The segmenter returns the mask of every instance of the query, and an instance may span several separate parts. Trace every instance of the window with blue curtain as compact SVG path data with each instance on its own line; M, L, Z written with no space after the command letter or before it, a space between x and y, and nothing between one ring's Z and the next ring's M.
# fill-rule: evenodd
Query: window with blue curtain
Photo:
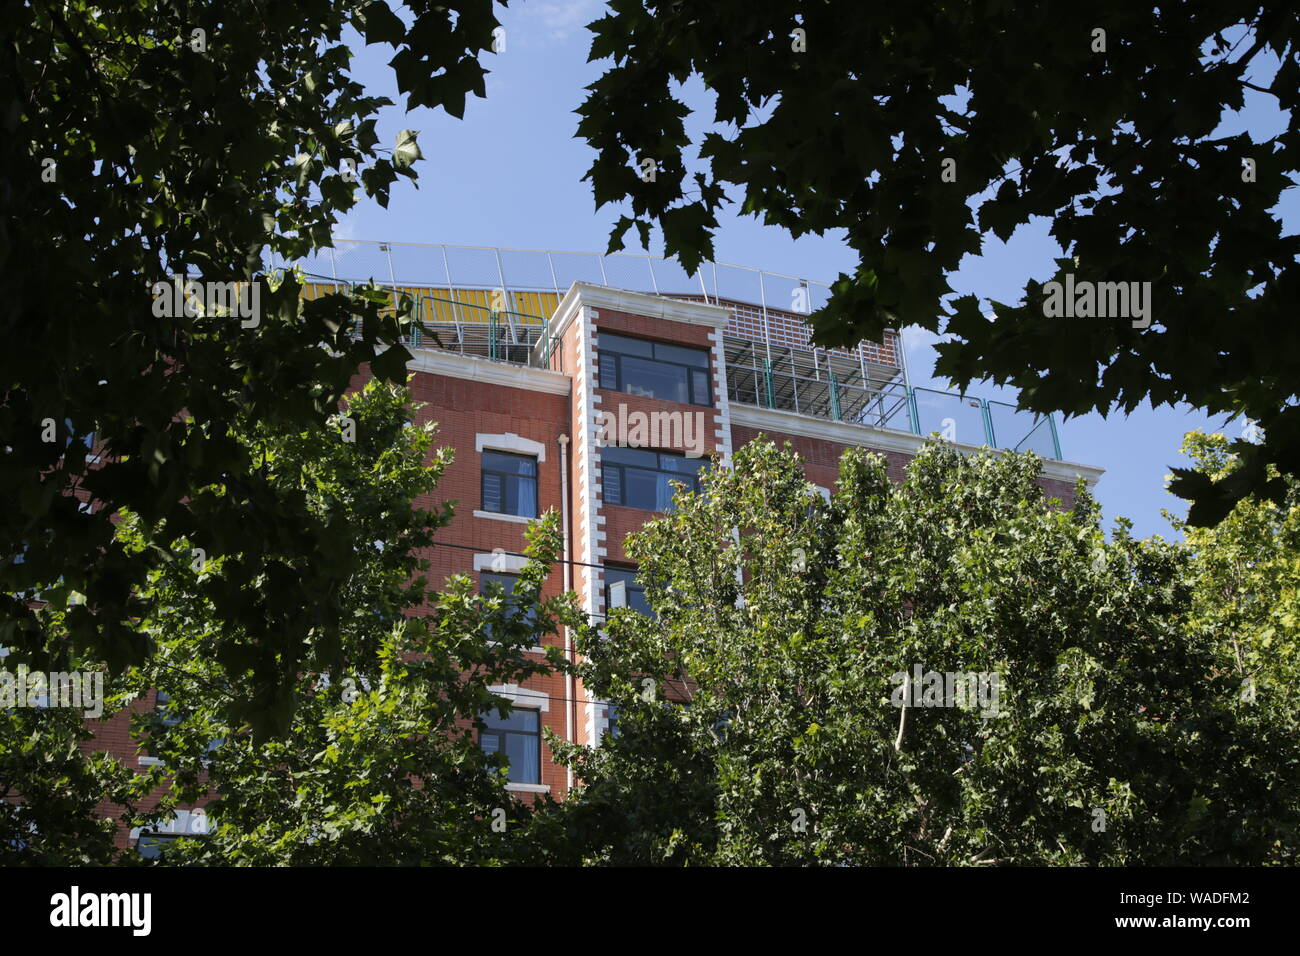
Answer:
M536 459L530 456L485 450L482 454L482 511L533 518L538 516L538 464Z
M609 446L601 449L602 483L605 499L608 503L656 511L667 511L671 509L675 481L683 482L690 491L699 491L699 474L709 465L707 458L688 458L683 455L644 449Z
M502 754L506 760L508 781L514 783L541 784L541 736L539 711L514 708L508 717L503 717L498 710L492 710L482 716L486 728L480 734L480 745L486 754Z

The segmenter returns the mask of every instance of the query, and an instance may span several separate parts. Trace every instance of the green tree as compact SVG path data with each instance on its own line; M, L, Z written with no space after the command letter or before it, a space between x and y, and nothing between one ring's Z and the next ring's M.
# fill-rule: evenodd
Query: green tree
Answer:
M147 793L155 779L152 774L138 774L108 754L87 749L92 737L80 711L66 708L0 707L0 866L29 865L51 866L106 865L118 855L113 836L118 825ZM105 816L100 810L106 802L122 807L122 817Z
M1175 516L1165 513L1175 528L1182 531L1191 556L1191 575L1194 586L1192 610L1194 625L1206 629L1223 649L1222 671L1239 684L1246 715L1254 718L1259 734L1274 733L1276 747L1286 749L1300 736L1300 608L1300 487L1294 479L1286 479L1287 492L1281 503L1253 500L1240 501L1218 526L1210 528L1191 527ZM1232 444L1224 435L1193 432L1186 436L1182 451L1193 459L1196 471L1216 481L1229 476L1240 464L1230 450Z
M1278 203L1300 171L1300 10L1288 2L1192 1L1173 4L1009 2L854 4L792 0L729 0L705 5L649 0L612 0L609 13L592 24L591 59L614 58L581 107L579 132L598 152L589 174L597 204L631 202L610 240L614 250L633 224L648 245L650 224L661 226L665 247L689 268L711 253L718 212L736 188L743 212L797 236L840 230L860 261L835 282L830 302L811 319L822 343L839 346L911 324L947 333L936 369L962 387L982 378L1017 387L1025 408L1071 414L1179 402L1256 419L1266 431L1262 445L1238 445L1241 466L1219 484L1194 471L1180 474L1174 490L1194 500L1192 523L1215 522L1250 491L1281 501L1285 486L1267 476L1266 463L1291 476L1300 475L1300 413L1295 387L1300 330L1291 318L1300 280L1298 236L1282 229ZM947 277L992 234L1003 240L1035 217L1046 218L1061 249L1055 281L1151 283L1149 329L1135 328L1129 318L1052 318L1044 306L1050 291L1030 280L1016 304L994 303L991 318L974 296L953 297ZM1244 132L1234 114L1255 94L1280 113L1274 128ZM701 80L714 105L713 123L696 122L679 85Z
M106 660L116 670L144 659L153 647L134 623L150 611L140 588L182 536L211 556L243 554L249 581L264 576L270 589L241 588L218 610L255 647L261 700L281 699L319 640L329 643L340 626L340 592L364 556L338 545L338 529L282 497L230 428L242 418L321 433L362 362L381 378L402 382L408 354L399 341L410 307L367 290L300 303L298 282L265 274L270 257L292 262L330 244L330 228L357 200L358 189L384 205L397 176L415 179L416 133L403 130L390 150L379 147L375 114L390 101L367 94L354 77L345 28L395 51L390 64L407 107L441 107L460 117L467 93L485 94L480 55L493 47L493 0L405 3L399 16L382 0L230 0L218 3L130 0L109 5L35 0L0 9L0 267L0 589L0 642L36 666L61 666L73 651ZM172 274L247 285L259 293L257 315L232 317L229 300L188 309L153 293ZM71 641L53 642L30 598L59 580L84 597L62 620ZM112 530L123 509L134 513L147 546L127 552ZM66 492L76 487L91 496L95 509L84 512ZM197 492L216 485L225 490L219 499Z
M498 592L482 598L468 575L456 575L440 593L429 595L422 552L452 514L448 503L427 512L416 504L430 496L452 453L442 448L425 464L433 427L412 425L406 391L373 381L348 399L347 415L356 422L356 443L323 440L313 431L289 434L253 420L240 432L273 488L296 490L306 511L328 519L365 559L340 595L342 627L333 646L318 643L284 691L266 686L258 677L256 641L229 628L220 606L248 585L240 554L196 562L187 543L179 538L168 563L152 576L145 596L155 610L141 624L159 649L122 687L123 702L158 688L169 696L165 707L140 716L135 727L143 746L166 766L167 782L160 809L135 821L149 828L178 808L205 804L215 829L205 837L182 838L166 849L164 859L229 865L418 864L480 862L508 857L512 831L528 813L505 789L499 756L483 754L473 734L478 716L495 707L507 712L510 705L487 689L564 665L558 648L542 660L525 652L564 622L578 623L576 607L566 598L539 598L560 544L557 517L551 512L530 530L529 562L510 600ZM247 725L251 713L284 711L290 733L263 739ZM146 546L133 515L118 531L129 549Z
M560 748L584 784L566 804L538 817L535 835L543 858L569 862L677 864L1132 864L1289 862L1297 857L1294 704L1265 710L1243 700L1227 644L1196 620L1190 553L1174 544L1133 540L1122 522L1108 543L1099 525L1099 510L1081 483L1069 511L1043 496L1035 456L987 453L966 457L940 443L928 443L896 486L879 456L849 451L829 505L806 480L796 457L761 440L737 451L733 470L714 470L700 495L679 494L676 511L650 524L629 542L657 618L615 609L603 634L580 640L585 684L617 705L619 733L596 748ZM923 682L914 698L900 693L919 667L925 673L977 674L972 695Z

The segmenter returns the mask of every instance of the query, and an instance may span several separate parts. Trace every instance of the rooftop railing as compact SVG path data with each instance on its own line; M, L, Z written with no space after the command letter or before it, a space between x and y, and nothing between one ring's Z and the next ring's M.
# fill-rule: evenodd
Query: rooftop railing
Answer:
M297 263L307 273L339 282L375 281L393 286L439 290L453 301L500 290L504 309L523 314L549 313L575 280L673 298L703 300L731 308L734 322L727 332L760 341L773 350L789 347L861 354L860 361L903 369L903 354L896 332L887 332L882 343L864 342L854 349L821 349L813 344L804 318L830 301L829 284L795 276L724 263L706 262L692 275L676 260L642 253L600 254L537 250L335 239L333 248L323 249Z
M1046 459L1063 460L1055 418L1020 409L1007 403L925 388L911 387L899 381L869 383L866 387L845 377L832 366L813 371L797 369L790 364L774 364L763 360L761 364L727 364L728 395L731 402L923 436L935 433L951 441L1018 451L1032 451Z
M510 364L560 368L561 355L549 337L548 318L573 280L679 298L709 301L732 308L733 322L725 337L729 399L734 402L919 435L934 433L958 442L1015 450L1032 450L1047 459L1062 459L1056 420L1005 403L908 385L902 347L896 333L888 333L884 343L864 343L856 349L825 349L811 345L806 329L795 322L805 305L815 311L830 297L827 283L720 263L707 263L692 277L673 260L633 253L610 255L456 246L335 240L336 246L299 263L306 274L309 298L372 279L395 294L411 296L417 322L405 344L418 348L437 348ZM788 296L789 310L769 303L779 289Z

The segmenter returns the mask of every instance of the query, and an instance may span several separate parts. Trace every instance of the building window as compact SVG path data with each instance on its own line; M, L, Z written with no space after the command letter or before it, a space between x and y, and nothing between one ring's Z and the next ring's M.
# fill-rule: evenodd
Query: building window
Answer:
M605 596L606 610L618 607L629 607L641 614L651 618L656 617L647 600L644 586L638 582L636 571L632 569L608 566L604 567Z
M513 597L513 592L518 580L517 575L491 572L481 572L480 594L492 595L492 585L496 585L503 591L507 606L512 614L517 611L521 613L527 623L531 626L535 625L537 618L537 606L531 602L521 607L520 603Z
M518 575L491 572L481 572L481 594L491 595L491 586L496 585L500 587L510 607L518 609L519 605L512 595L518 580ZM536 607L530 604L522 611L530 621L536 619Z
M712 406L709 366L708 350L673 345L600 332L598 338L600 387L632 394L689 404Z
M507 776L510 783L541 784L541 736L539 711L514 708L508 717L504 717L495 709L483 715L485 729L481 732L480 743L483 751L489 755L499 753L505 757L508 769Z
M482 511L534 518L538 516L538 489L537 485L538 465L536 458L523 455L486 450L482 454Z
M204 809L186 810L177 810L173 818L161 822L150 829L135 828L131 832L138 854L145 859L158 859L175 840L182 837L203 838L211 832L210 822Z
M157 692L154 710L161 724L166 727L172 727L177 725L182 721L182 716L175 707L171 706L171 697L167 692L161 690Z
M141 833L136 844L137 851L143 859L157 859L161 857L165 847L179 837L175 834Z
M699 491L699 472L708 466L708 459L642 449L619 447L604 447L601 452L603 494L606 502L654 511L668 511L671 507L675 481L683 482L689 491Z
M158 690L156 696L154 711L159 723L164 727L170 728L178 725L183 721L185 715L166 691ZM210 755L215 751L225 742L225 738L214 738L209 741L200 759L205 766L211 760Z

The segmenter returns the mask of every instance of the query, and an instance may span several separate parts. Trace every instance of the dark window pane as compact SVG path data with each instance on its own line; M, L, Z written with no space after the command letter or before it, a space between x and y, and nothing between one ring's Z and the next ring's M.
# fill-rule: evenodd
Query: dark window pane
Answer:
M536 459L529 457L489 451L484 451L483 456L483 466L484 470L531 477L535 477L537 473L537 464Z
M140 856L146 859L156 859L160 857L164 849L175 837L171 835L142 834L137 841L137 849Z
M495 584L500 586L504 592L508 604L514 610L520 610L518 604L513 598L513 592L518 580L518 576L489 572L481 572L481 593L488 594L490 585ZM530 603L521 610L525 618L530 623L536 621L537 607Z
M698 473L709 466L709 459L620 448L606 448L603 453L606 464L603 470L603 488L607 502L643 509L665 511L671 508L674 491L671 482L680 481L691 491L698 491ZM637 465L619 463L634 455L639 456Z
M486 754L502 753L508 761L507 778L509 782L535 784L540 783L540 711L514 709L508 717L504 717L495 709L483 715L483 719L488 729L481 734L480 745Z
M712 405L711 386L708 372L692 370L692 400L695 404Z
M673 498L676 490L673 484L674 479L670 476L661 474L656 488L657 500L654 510L667 511L671 509Z
M503 488L504 480L502 476L490 473L483 473L483 510L499 513L503 511Z
M709 354L707 350L630 338L602 332L599 341L600 353L600 386L664 400L707 405L712 404L708 380Z
M661 343L655 343L654 357L658 360L705 368L708 366L708 353L704 350Z
M638 582L636 572L630 569L606 567L605 572L607 609L620 606L626 606L648 617L655 617L647 599L644 587Z
M658 454L651 450L639 449L617 446L611 446L601 449L602 460L616 463L638 465L650 468L658 467Z
M505 513L525 517L537 517L537 488L535 479L511 477L506 479Z
M610 466L602 469L602 488L606 501L615 504L624 504L622 489L622 470L617 467Z
M653 356L654 343L647 340L632 338L602 331L598 333L597 344L598 350L648 358Z
M484 593L490 584L495 584L501 587L507 596L512 594L517 577L514 575L492 572L481 572L481 582Z
M488 712L484 717L485 724L492 730L505 731L513 731L537 733L540 727L540 711L514 708L508 717L503 717L499 711L495 709Z
M621 360L622 372L622 390L630 394L685 403L689 401L687 386L687 369L674 365L667 365L644 359L626 357Z
M82 436L76 436L73 432L73 424L71 418L65 418L64 423L69 436L65 441L65 446L71 446L74 442L79 440L85 445L88 450L93 448L94 442L94 431Z
M538 515L537 487L537 461L531 457L497 452L485 451L483 455L482 486L483 510L492 512L532 518Z
M677 474L690 475L696 474L706 459L700 458L689 458L667 454L660 454L658 466L661 470Z
M520 734L507 734L506 739L506 756L509 763L508 778L510 782L535 784L539 782L540 772L540 742L537 737Z
M614 390L618 390L618 357L612 354L599 358L599 387Z
M660 510L659 473L637 468L625 468L623 474L624 482L623 499L625 505L650 510Z
M164 726L175 726L181 722L181 716L171 704L171 699L169 693L159 690L156 695L155 712Z

